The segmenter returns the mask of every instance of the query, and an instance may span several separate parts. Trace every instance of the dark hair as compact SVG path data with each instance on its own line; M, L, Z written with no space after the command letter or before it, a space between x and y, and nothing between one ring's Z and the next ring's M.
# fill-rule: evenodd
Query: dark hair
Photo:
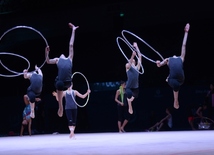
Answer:
M121 79L120 84L124 84L126 82L122 80Z

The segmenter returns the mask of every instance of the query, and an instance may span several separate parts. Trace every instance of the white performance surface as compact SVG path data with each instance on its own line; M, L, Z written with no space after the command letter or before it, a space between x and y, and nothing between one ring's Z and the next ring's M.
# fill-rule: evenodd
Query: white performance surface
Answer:
M75 138L70 139L68 134L61 134L53 135L55 134L33 135L31 136L25 135L21 137L17 136L5 137L0 137L0 155L214 155L214 131L210 130L202 130L198 131L188 131L148 132L142 132L110 133L79 133L75 134Z

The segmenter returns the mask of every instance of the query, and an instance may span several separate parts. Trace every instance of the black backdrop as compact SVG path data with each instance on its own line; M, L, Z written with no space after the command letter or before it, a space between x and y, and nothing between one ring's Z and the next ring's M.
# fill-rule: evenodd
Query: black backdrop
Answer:
M187 43L187 52L184 66L186 78L184 87L194 91L196 87L202 91L201 100L206 93L203 90L207 90L214 76L212 63L214 32L213 28L214 24L214 13L210 3L193 2L167 2L151 1L143 2L139 0L129 1L105 1L97 3L96 1L87 2L71 1L64 0L60 2L52 1L47 0L29 3L26 1L13 3L14 7L10 7L8 12L5 11L8 6L5 0L5 5L1 5L0 24L0 34L15 26L22 25L30 26L42 33L47 40L51 50L50 57L58 56L62 53L67 54L69 41L71 32L67 24L70 22L80 26L76 33L74 49L75 54L73 62L73 72L78 71L83 73L91 84L98 82L107 82L111 81L115 82L126 78L124 67L126 61L116 45L116 37L121 36L121 30L126 29L136 34L144 39L165 57L180 53L183 36L183 28L188 21L191 26ZM43 64L44 58L45 41L39 35L32 31L25 29L16 29L5 35L0 42L0 51L5 52L13 52L25 56L30 62L32 71L35 64ZM30 83L21 76L8 78L0 76L2 101L0 109L1 117L8 124L6 128L2 125L2 130L6 133L9 129L9 120L5 120L4 116L14 114L14 107L18 112L19 118L16 123L20 120L20 115L24 106L22 101L22 97ZM97 92L92 92L88 107L80 110L79 118L85 117L87 113L91 114L88 118L87 124L94 124L90 131L102 131L107 127L99 124L102 112L98 115L100 111L105 111L106 115L113 110L115 116L116 116L115 105L113 98L116 88L111 91L100 90L101 95L96 95ZM143 64L145 72L140 78L140 86L143 91L151 88L164 90L168 88L165 79L168 73L167 67L157 68L155 64L143 59ZM52 99L51 93L54 89L53 82L57 73L56 66L45 64L42 68L44 75L44 84L42 96L45 107L57 107L56 101ZM26 63L21 59L15 57L1 55L1 61L15 71L21 72L26 67ZM50 128L51 124L49 118L53 114L46 114L45 120L46 128ZM170 90L164 101L164 107L170 102L167 98L172 98ZM140 113L146 118L144 114L153 106L149 103L148 109L143 109ZM104 103L102 95L109 99L109 103ZM56 115L54 109L53 117L63 123ZM1 66L1 73L8 74L2 66ZM115 121L113 123L115 128L116 117L109 122ZM98 102L99 104L93 107L93 102ZM112 106L104 108L106 104L111 104ZM150 98L146 98L146 102L149 102ZM158 112L164 114L164 110ZM183 98L188 98L185 94ZM140 44L142 42L135 40ZM15 99L10 101L11 97ZM52 129L46 129L47 132ZM139 98L138 102L142 102ZM202 90L200 86L203 86Z

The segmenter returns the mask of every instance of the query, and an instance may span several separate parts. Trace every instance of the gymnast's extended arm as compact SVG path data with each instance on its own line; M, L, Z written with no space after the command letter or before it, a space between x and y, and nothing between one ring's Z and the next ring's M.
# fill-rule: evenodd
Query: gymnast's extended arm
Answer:
M48 45L45 49L45 55L47 64L56 64L57 63L59 58L55 58L51 59L49 57L49 53L50 49Z
M166 65L168 62L169 58L166 58L162 61L157 60L156 63L157 67L160 67Z
M82 94L80 93L76 90L74 90L74 91L78 97L82 98L83 100L89 93L90 95L91 90L89 88L85 94Z
M39 75L43 76L43 74L40 68L38 67L36 66L38 65L35 65L35 69L38 73Z
M32 74L33 73L28 73L28 70L26 69L23 70L23 75L25 79L30 79L30 78Z
M142 57L138 46L136 42L134 42L133 45L134 49L135 48L138 55L137 69L140 70L141 65L142 61Z

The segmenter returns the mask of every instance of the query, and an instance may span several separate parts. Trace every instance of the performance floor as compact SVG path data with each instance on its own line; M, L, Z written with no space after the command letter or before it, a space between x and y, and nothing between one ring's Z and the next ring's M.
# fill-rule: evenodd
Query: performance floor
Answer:
M11 137L0 137L0 155L214 155L214 131L210 130L200 130L196 131L186 131L154 132L137 132L115 133L79 133L75 135L76 139L70 139L68 134L58 134L36 135L30 136L26 135L22 137L17 136Z

